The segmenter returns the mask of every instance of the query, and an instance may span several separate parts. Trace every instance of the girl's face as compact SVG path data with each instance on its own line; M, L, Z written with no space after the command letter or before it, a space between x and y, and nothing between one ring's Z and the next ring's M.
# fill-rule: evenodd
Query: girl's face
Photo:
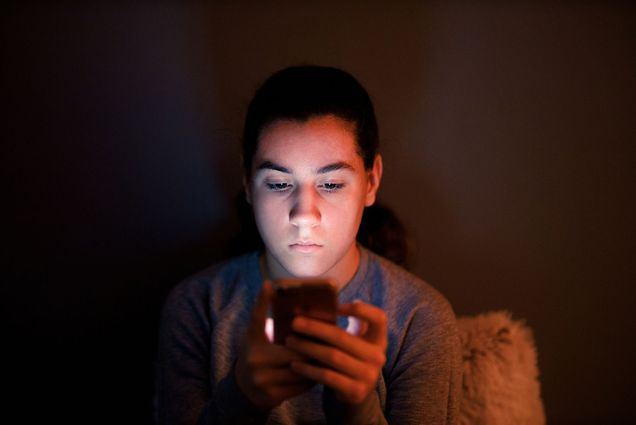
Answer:
M252 178L246 185L248 201L252 204L258 229L266 247L266 263L271 278L294 277L330 277L342 286L353 277L360 261L355 240L364 207L374 203L382 173L382 161L378 154L371 170L365 170L362 157L358 154L353 125L332 115L314 117L304 122L277 120L262 131L252 165Z

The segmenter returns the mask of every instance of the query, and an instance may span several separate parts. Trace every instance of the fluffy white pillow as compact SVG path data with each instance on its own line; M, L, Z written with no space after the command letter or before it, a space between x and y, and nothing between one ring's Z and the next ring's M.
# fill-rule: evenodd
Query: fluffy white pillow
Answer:
M545 425L545 414L540 395L540 385L538 377L537 355L531 329L526 326L524 322L512 320L510 312L501 311L487 313L472 317L459 317L458 322L463 354L463 399L460 406L459 425Z

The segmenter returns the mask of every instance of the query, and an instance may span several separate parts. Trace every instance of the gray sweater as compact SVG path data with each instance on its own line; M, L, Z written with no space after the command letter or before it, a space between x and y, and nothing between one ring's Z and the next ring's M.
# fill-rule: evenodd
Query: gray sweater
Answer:
M385 364L374 391L365 403L365 409L347 417L347 406L340 405L319 385L267 412L256 410L237 388L232 371L241 338L246 329L262 280L258 264L258 253L254 252L209 268L177 285L167 298L161 321L155 395L155 417L158 424L211 424L215 423L296 424L342 423L346 422L439 425L456 423L461 386L461 362L455 317L451 307L442 294L420 279L387 260L361 247L361 261L354 278L339 292L339 303L347 303L357 299L384 309L388 317L388 345ZM346 329L347 317L340 317L339 325Z

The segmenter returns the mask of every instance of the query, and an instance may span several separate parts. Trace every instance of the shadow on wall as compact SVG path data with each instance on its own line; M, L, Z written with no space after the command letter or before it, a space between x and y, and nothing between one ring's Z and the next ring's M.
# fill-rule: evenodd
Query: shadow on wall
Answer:
M124 417L130 423L149 423L155 342L160 307L169 288L188 275L222 257L223 243L237 226L230 214L234 186L228 186L224 167L231 150L216 130L213 93L206 99L208 110L198 104L200 92L210 89L193 78L190 47L192 34L188 14L171 14L159 7L88 7L69 5L17 9L3 18L2 30L16 42L2 46L6 60L2 76L6 103L10 105L2 157L3 173L7 173L11 227L8 235L7 276L1 292L5 322L9 324L11 344L5 350L9 367L5 382L12 390L6 405L18 417L64 418L65 422L113 423Z

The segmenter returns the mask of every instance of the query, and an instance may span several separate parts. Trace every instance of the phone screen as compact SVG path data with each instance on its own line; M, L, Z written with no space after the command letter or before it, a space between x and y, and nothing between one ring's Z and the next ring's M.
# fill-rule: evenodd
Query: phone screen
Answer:
M274 323L274 342L282 345L291 331L291 323L296 315L301 315L321 320L331 323L336 323L337 315L337 293L335 287L329 280L289 279L276 281L272 307Z

